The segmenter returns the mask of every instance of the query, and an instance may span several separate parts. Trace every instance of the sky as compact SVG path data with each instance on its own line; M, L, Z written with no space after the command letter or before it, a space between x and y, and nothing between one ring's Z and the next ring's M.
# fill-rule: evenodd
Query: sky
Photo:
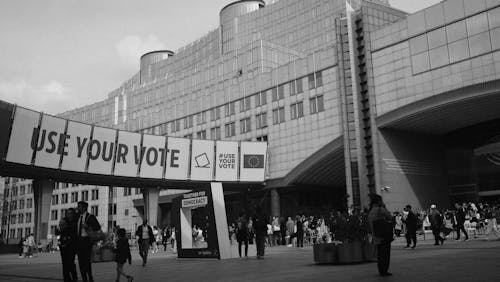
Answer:
M166 0L0 0L0 99L11 103L52 114L56 114L105 99L109 93L135 74L139 69L139 57L149 51L161 49L177 50L218 27L220 9L235 0L186 0L182 1ZM438 2L440 0L390 0L392 6L408 12L414 12Z

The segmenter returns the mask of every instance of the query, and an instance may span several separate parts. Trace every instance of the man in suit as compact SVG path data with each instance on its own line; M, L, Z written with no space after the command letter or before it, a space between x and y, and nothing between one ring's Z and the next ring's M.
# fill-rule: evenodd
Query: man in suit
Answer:
M405 236L406 238L407 244L405 248L409 248L412 242L414 243L411 247L413 250L416 246L416 238L417 220L417 216L413 213L411 205L407 205L404 210L405 210L405 215L403 220L406 226L406 232Z
M92 275L91 262L91 252L93 243L90 239L89 232L101 230L101 227L95 216L87 212L88 207L88 203L84 201L79 201L77 207L78 212L77 229L77 252L80 270L83 282L93 282L94 280Z
M442 246L445 239L444 238L440 236L441 229L443 225L443 220L441 214L437 209L436 205L431 205L431 210L429 216L429 220L431 224L431 229L434 236L435 242L434 246L435 245L439 245L440 242Z
M147 219L144 219L142 225L138 227L138 228L136 232L136 236L138 239L139 249L139 253L143 260L143 267L146 265L149 248L152 243L155 239L152 229L147 223Z
M457 203L455 203L456 212L455 215L457 227L456 229L457 235L457 239L455 240L460 240L460 233L463 232L465 236L465 241L469 239L468 237L468 233L466 231L464 227L466 212L466 207L465 203L461 206Z

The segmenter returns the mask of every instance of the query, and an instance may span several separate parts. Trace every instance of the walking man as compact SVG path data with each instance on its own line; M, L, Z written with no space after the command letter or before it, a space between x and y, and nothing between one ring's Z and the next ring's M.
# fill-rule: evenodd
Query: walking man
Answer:
M257 207L256 212L257 210L257 214L255 218L254 229L255 227L256 243L257 255L257 259L264 259L265 242L265 238L267 233L267 219L264 215L262 211L261 207Z
M369 225L374 244L377 245L377 264L380 277L381 276L391 276L392 274L388 271L390 263L390 259L391 243L394 239L392 229L392 221L393 219L391 213L386 209L381 196L377 194L370 194L370 210L368 216Z
M465 204L461 206L457 203L455 203L456 212L455 215L457 228L456 226L457 237L456 240L460 240L460 237L461 231L464 233L466 242L469 238L468 239L468 234L466 231L464 227L466 211Z
M151 244L155 238L153 234L152 228L147 223L147 219L144 219L142 225L138 227L137 231L136 232L136 236L138 239L139 249L139 253L141 257L143 260L143 267L146 265L149 248Z
M437 210L436 205L431 205L431 209L429 217L429 220L431 225L431 229L434 236L435 242L434 246L435 245L439 245L439 243L443 244L445 239L441 237L440 234L443 223L443 220L441 215L439 211Z
M405 215L403 220L406 226L406 232L405 236L406 238L407 244L405 248L409 248L412 242L414 243L411 247L413 250L416 246L416 238L417 222L417 218L415 214L413 213L411 205L407 205L404 210L405 211Z
M80 270L83 282L93 282L94 280L92 275L91 262L91 252L93 243L90 239L89 232L93 231L97 231L101 229L101 227L95 216L87 212L88 207L88 203L84 201L80 201L77 206L79 217L77 223L77 252Z

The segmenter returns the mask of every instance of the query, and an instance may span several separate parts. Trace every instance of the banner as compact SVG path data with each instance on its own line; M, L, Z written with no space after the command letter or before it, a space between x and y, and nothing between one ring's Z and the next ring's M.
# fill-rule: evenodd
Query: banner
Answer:
M67 170L79 172L85 172L87 160L87 147L90 139L91 127L90 125L72 121L68 121L67 130L67 140L66 138L67 146L65 151L68 153L64 155L61 167L62 170Z
M187 180L189 164L189 155L190 140L182 138L168 137L167 142L168 149L166 166L165 179L178 180Z
M191 180L207 181L211 181L213 179L214 159L214 141L208 140L199 140L193 139L192 142L191 167Z
M32 140L38 128L40 113L20 107L16 107L15 118L12 127L8 150L6 158L6 161L16 163L30 165L32 160L33 153Z
M116 158L115 162L114 175L120 176L137 177L139 165L140 155L140 149L142 135L138 133L134 133L125 131L118 131L118 146L116 152Z
M263 142L241 142L240 181L251 181L260 182L264 181L265 177L265 169L266 159L267 143Z
M114 160L116 134L117 130L113 129L94 126L93 130L92 139L89 143L88 148L88 156L89 160L88 169L88 173L102 174L106 174L110 175L112 172L112 168Z
M143 134L143 144L141 150L141 160L140 177L147 178L151 178L162 179L163 177L164 166L167 153L166 146L166 137L160 136L149 135Z
M37 166L57 169L59 166L61 155L67 155L67 144L68 138L65 133L66 121L67 120L43 114L40 130L37 129L38 140L34 143L34 149L36 153L34 165Z
M239 163L238 152L238 142L222 141L216 141L216 148L215 167L216 181L237 181L237 175Z

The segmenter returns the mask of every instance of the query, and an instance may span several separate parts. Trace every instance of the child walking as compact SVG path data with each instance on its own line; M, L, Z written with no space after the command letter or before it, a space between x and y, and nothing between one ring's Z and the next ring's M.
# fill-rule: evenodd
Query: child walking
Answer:
M130 266L131 262L131 255L128 240L125 236L125 229L121 228L117 232L118 238L116 244L116 256L115 260L117 264L117 274L116 281L119 282L120 280L120 276L126 277L128 282L133 281L133 277L127 274L123 271L123 267L127 259Z

